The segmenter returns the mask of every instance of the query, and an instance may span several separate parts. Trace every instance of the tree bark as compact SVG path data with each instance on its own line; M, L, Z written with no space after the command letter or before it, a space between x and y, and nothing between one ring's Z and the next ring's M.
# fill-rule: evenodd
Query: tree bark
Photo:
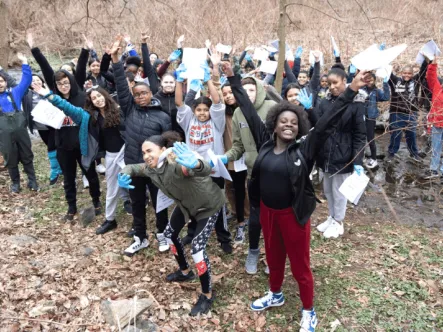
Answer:
M8 65L9 51L9 37L8 33L9 23L9 14L7 5L4 1L0 0L0 22L2 22L2 27L0 30L0 64L3 68L7 69Z
M275 87L278 92L281 93L282 87L284 64L286 54L285 41L286 34L285 30L286 26L286 7L285 9L286 0L279 0L279 23L278 32L279 46L278 65L276 74Z

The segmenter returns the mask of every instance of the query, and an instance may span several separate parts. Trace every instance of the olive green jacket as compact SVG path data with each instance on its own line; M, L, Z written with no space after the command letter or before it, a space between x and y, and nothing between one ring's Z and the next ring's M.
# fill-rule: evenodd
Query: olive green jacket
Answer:
M247 167L248 175L249 179L251 175L253 166L258 155L256 145L254 139L247 122L239 106L233 114L232 123L232 147L226 154L228 158L228 161L235 161L241 158L245 152L245 163ZM270 100L266 100L266 92L261 82L254 78L256 82L257 90L256 98L254 106L260 118L264 121L270 108L271 108L278 103ZM242 103L238 99L237 103Z
M120 172L135 177L150 177L153 183L168 197L174 200L177 205L182 211L187 221L192 217L198 220L210 217L220 210L225 203L225 199L222 190L211 180L210 175L212 168L207 162L200 160L201 168L192 170L184 167L175 162L165 161L160 168L150 168L145 164L140 164L128 165Z

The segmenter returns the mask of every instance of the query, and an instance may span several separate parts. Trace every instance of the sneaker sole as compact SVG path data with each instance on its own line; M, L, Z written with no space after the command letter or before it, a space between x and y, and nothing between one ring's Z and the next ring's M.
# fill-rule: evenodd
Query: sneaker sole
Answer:
M254 275L257 274L258 270L253 271L249 271L246 269L245 268L246 273L250 275Z
M250 307L251 310L253 311L260 312L258 311L263 311L272 307L278 307L284 305L285 301L283 301L283 302L275 304L273 304L267 307L259 309L256 309L251 306Z
M159 252L161 252L161 253L169 251L170 248L169 247L165 249L160 249L159 247Z

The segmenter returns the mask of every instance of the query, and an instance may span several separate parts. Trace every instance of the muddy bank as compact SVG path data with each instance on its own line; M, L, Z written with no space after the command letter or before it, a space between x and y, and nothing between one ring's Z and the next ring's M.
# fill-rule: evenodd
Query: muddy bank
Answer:
M389 134L383 135L383 131L379 131L377 141L378 167L367 173L371 181L365 193L355 208L363 213L373 216L374 221L381 220L382 215L386 216L393 221L408 225L418 225L436 228L443 231L443 186L438 178L431 180L423 180L423 172L429 168L430 158L430 152L421 164L410 160L404 137L396 158L390 163L384 158L387 153L389 142ZM425 151L427 138L419 136L422 130L418 130L417 140L419 151Z

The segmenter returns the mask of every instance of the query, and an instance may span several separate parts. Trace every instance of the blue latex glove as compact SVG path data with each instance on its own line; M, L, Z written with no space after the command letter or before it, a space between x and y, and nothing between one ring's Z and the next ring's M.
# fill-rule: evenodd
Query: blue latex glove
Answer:
M388 83L390 77L388 76L386 76L383 80L384 83Z
M204 77L203 81L206 83L207 82L211 79L211 74L209 66L207 62L205 61L201 66L201 67L204 71Z
M359 175L364 174L364 170L362 166L358 165L354 165L354 170L357 174L357 175L361 176Z
M244 58L246 61L252 61L252 59L250 55L248 54L246 54Z
M302 52L303 54L303 50L302 46L298 46L295 53L295 58L301 58Z
M193 169L197 166L199 162L197 157L188 147L185 143L181 142L175 142L173 148L173 152L177 155L176 162L187 168Z
M216 157L222 161L224 163L222 164L226 164L228 163L228 159L226 155L217 155ZM209 163L212 168L216 165L214 165L211 159Z
M135 187L129 184L133 181L129 175L120 173L118 175L118 184L121 188L130 189L134 189Z
M351 74L355 74L357 68L352 64L351 64L349 68L349 73Z
M334 57L340 57L340 52L338 50L334 49L333 51Z
M220 85L222 86L227 82L227 78L225 76L221 76L219 82L220 80Z
M190 83L190 90L192 90L196 92L200 91L201 89L202 91L203 86L201 82L201 80L197 79L193 79Z
M179 82L183 82L184 80L184 79L181 74L185 73L186 72L186 68L183 62L176 70L176 81Z
M303 107L307 110L312 108L312 94L310 95L308 95L307 91L304 89L302 89L296 99L297 100L298 100Z
M178 50L174 50L170 55L169 58L171 62L175 61L180 57L181 53L181 51L177 49Z
M385 43L384 42L380 44L379 48L380 50L384 50L386 47Z
M270 52L269 55L269 57L274 57L277 52Z

